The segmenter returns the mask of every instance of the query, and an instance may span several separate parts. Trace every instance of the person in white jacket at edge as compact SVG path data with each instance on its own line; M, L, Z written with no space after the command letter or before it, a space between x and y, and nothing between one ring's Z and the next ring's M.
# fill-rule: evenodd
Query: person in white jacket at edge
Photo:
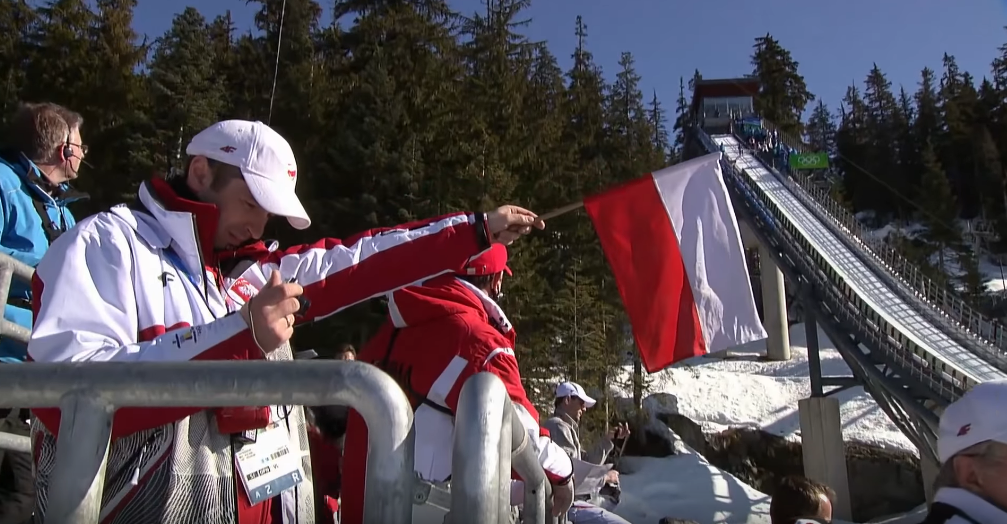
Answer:
M576 460L592 464L604 464L608 455L614 448L613 440L629 437L629 428L621 424L611 430L589 451L583 449L579 434L579 422L584 412L595 405L596 401L586 394L582 386L573 382L564 382L557 385L555 392L555 410L553 416L542 423L542 427L549 431L551 437L575 462L574 469L576 473ZM626 520L605 508L592 504L589 496L583 496L574 502L567 515L569 521L574 524L631 524ZM592 489L596 494L605 483L619 484L619 476L617 471L611 470L601 483ZM575 483L583 480L575 479Z
M1004 409L1007 404L1007 379L983 382L975 386L957 401L947 406L940 420L938 436L938 453L942 464L935 485L936 492L928 516L921 524L1007 524L1007 413Z
M320 319L360 302L435 275L456 271L495 243L506 244L544 224L532 212L510 205L488 213L458 213L383 230L368 231L345 241L330 238L281 250L260 240L270 217L284 216L295 229L306 229L311 223L295 192L297 168L289 143L262 122L228 120L199 132L188 146L185 176L147 181L139 188L137 201L91 216L57 239L39 265L33 282L35 323L27 353L34 362L234 360L292 359L289 342L296 324ZM124 408L115 413L100 519L104 523L141 524L307 524L315 521L308 448L303 409L295 406L217 409L187 408L164 409ZM59 409L38 409L32 431L36 469L36 523L44 520L60 418ZM268 476L256 476L265 460L273 468Z

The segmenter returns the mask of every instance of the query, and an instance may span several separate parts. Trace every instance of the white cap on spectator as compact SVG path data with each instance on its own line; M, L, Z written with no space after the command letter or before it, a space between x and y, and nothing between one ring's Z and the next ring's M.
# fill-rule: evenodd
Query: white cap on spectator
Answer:
M940 420L938 439L938 450L941 462L945 462L963 450L986 441L993 441L1007 444L1007 416L1003 409L1007 402L1007 378L981 383L975 386L958 400L947 406Z
M238 120L226 120L215 124L197 134L187 146L186 154L190 156L200 156L238 167L257 203L268 212L274 215L286 217L295 229L307 229L311 221L295 193L297 169L293 152L287 141L275 131L261 122Z
M558 384L556 390L556 398L563 398L573 396L582 400L587 408L593 407L596 403L596 400L587 395L584 390L579 384L572 382L565 382Z

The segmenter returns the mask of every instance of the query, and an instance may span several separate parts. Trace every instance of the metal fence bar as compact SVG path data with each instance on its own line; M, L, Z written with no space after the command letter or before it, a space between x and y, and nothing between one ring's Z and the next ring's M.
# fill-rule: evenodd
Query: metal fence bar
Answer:
M516 443L512 460L512 467L523 480L524 485L523 522L527 524L554 524L557 520L552 515L552 506L551 485L546 478L544 471L538 461L537 453L531 444L529 434L514 414L512 428L512 441Z
M511 471L511 424L513 411L507 390L499 378L489 372L481 372L467 379L460 392L457 406L452 459L452 485L451 522L470 522L506 524L509 520L509 501L510 481L502 486L500 471ZM508 505L501 509L502 495L506 489Z
M10 451L24 453L30 453L31 449L31 442L29 436L15 434L6 432L0 432L0 450Z
M11 284L14 279L30 284L34 273L34 269L6 254L0 254L0 304L6 305L9 297ZM0 317L0 337L12 339L26 345L30 337L30 330Z
M90 515L89 501L100 499L103 477L93 463L107 439L108 425L100 419L112 407L219 407L269 405L347 405L361 414L368 427L379 430L369 431L368 465L365 482L364 519L368 522L407 524L411 521L414 453L413 412L405 394L392 378L374 366L354 361L268 361L238 362L120 363L37 363L21 366L0 366L0 407L41 408L59 406L62 410L56 467L60 477L53 478L48 497L51 505L59 500L66 514L82 517L63 521L75 524L92 524L97 521L83 519ZM67 474L72 464L83 464L90 467ZM77 452L86 456L72 458ZM69 438L77 439L70 446Z
M57 442L56 459L51 478L46 516L46 522L83 524L96 523L99 519L111 432L114 408L92 392L72 392L64 396L60 404L61 418Z
M537 452L509 397L507 390L499 378L489 372L481 372L468 379L459 393L453 447L451 522L509 522L511 515L511 474L512 468L524 481L523 524L556 524L556 518L551 515L551 487L539 462Z

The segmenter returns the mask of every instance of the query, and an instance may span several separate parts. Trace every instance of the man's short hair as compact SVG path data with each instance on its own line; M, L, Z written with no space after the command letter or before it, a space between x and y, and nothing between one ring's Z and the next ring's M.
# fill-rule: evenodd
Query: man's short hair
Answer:
M80 114L53 103L45 102L43 103L23 103L15 113L10 125L8 140L10 146L19 151L34 162L49 162L58 160L54 156L54 151L59 147L66 144L72 131L81 127L84 121Z
M341 355L345 353L351 353L356 357L356 351L353 345L349 343L343 343L339 348L337 355Z
M230 181L234 179L243 179L243 175L240 169L236 166L208 158L206 158L207 165L213 175L213 179L211 183L211 189L217 191L227 186ZM193 161L196 157L190 156L186 158L184 170L180 175L180 180L186 180Z
M799 518L817 518L821 510L823 498L833 501L835 497L834 491L826 485L799 475L793 475L783 478L773 493L770 509L771 524L785 524L790 523Z

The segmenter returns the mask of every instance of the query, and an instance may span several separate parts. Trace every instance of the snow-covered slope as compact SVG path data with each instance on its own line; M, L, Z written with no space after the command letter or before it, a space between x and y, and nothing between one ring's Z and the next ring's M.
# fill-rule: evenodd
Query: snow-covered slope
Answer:
M678 411L701 425L706 432L717 432L737 426L758 427L768 432L796 440L800 439L797 401L810 396L805 324L797 324L790 328L792 360L784 362L764 361L765 342L756 342L723 353L690 359L651 376L650 393L665 392L678 398ZM917 453L916 449L860 386L836 394L841 403L844 439ZM850 376L849 369L824 332L818 331L823 374L827 376ZM625 398L629 393L617 390L612 393Z
M722 354L695 358L650 376L652 381L648 393L668 393L677 397L678 412L699 423L707 433L740 426L755 427L795 440L800 439L797 401L810 395L805 325L799 324L791 327L792 360L785 362L771 362L761 359L765 352L764 342L750 344ZM770 498L733 476L711 465L701 456L689 449L668 430L680 454L663 458L625 457L620 464L623 495L617 512L633 524L656 524L663 517L692 519L702 524L767 524ZM858 387L839 393L844 439L919 453L867 393ZM823 375L850 375L848 368L824 332L819 330ZM903 519L885 520L886 524L916 523L922 518L917 514ZM617 397L629 398L631 392L612 390Z

